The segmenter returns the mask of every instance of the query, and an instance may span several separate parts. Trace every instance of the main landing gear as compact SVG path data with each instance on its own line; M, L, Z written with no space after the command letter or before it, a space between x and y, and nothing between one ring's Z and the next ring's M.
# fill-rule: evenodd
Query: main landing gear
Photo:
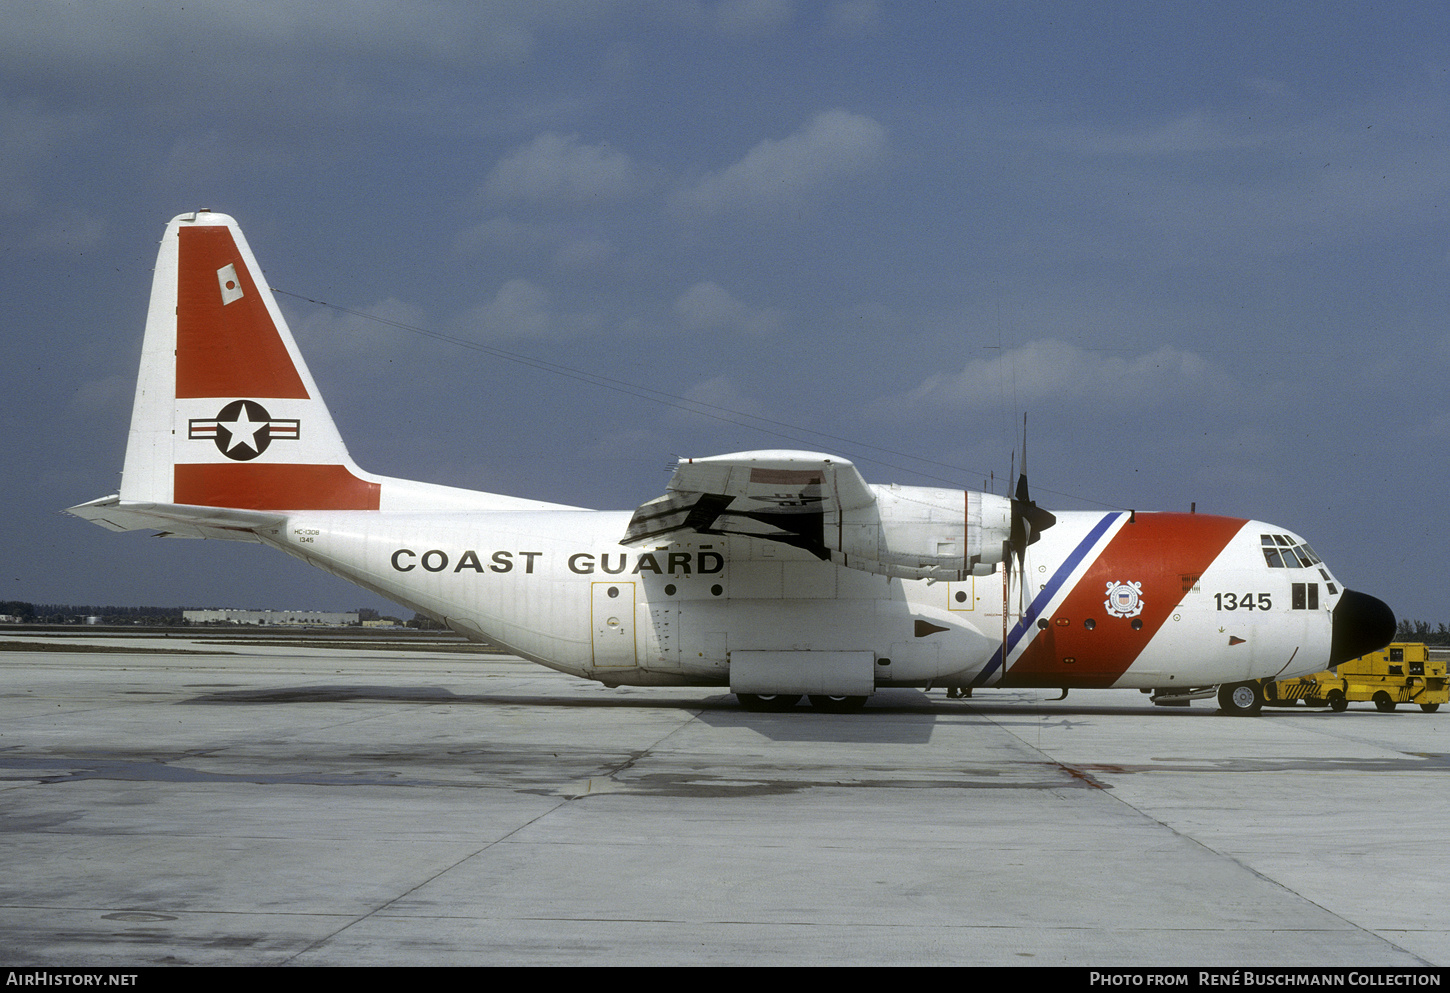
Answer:
M761 694L739 693L737 697L742 709L751 712L781 712L794 708L801 698L801 694Z
M794 708L801 699L802 694L760 694L738 693L737 697L743 710L751 712L783 712ZM811 694L809 700L814 709L828 713L848 713L858 711L863 708L867 700L866 696L838 696Z
M847 713L859 711L864 707L867 698L863 696L832 696L811 694L809 699L813 708L820 711L830 713Z

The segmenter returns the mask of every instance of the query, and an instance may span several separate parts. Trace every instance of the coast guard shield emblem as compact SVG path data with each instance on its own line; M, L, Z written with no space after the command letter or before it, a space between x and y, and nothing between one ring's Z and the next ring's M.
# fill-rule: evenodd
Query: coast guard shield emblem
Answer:
M1110 615L1124 618L1137 616L1144 609L1141 594L1141 582L1127 582L1123 583L1107 582L1106 587L1107 598L1103 604Z

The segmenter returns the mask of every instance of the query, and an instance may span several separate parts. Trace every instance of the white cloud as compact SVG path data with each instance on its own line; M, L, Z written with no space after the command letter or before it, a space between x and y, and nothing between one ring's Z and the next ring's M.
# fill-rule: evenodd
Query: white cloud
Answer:
M533 253L547 253L557 267L576 271L595 269L620 256L620 248L607 238L591 234L575 234L566 224L522 222L506 216L496 216L460 231L454 238L454 251L461 256L470 256L485 252L500 252L518 255Z
M996 407L1006 398L1013 407L1033 405L1047 400L1102 403L1106 408L1151 406L1190 395L1198 397L1220 379L1218 371L1199 355L1166 345L1148 353L1125 356L1112 352L1087 350L1059 340L1033 341L994 358L972 360L959 372L934 374L905 396L877 401L879 409L903 408L908 413L931 407L954 409Z
M428 327L429 317L423 308L391 296L350 313L327 307L305 307L285 297L282 301L290 315L288 322L311 369L316 373L330 374L335 371L367 381L385 377L407 376L402 370L415 360L418 340L412 330Z
M533 251L553 245L562 237L563 229L560 225L522 222L506 216L495 216L463 230L454 238L454 251L461 255L471 255L484 250L503 251L515 253Z
M577 136L546 133L513 150L495 165L483 186L483 197L493 201L515 201L579 203L623 199L638 188L637 170L628 155L604 143L592 145L582 143Z
M686 415L692 417L703 417L721 424L754 427L753 420L770 420L776 417L775 412L757 398L744 394L733 377L727 374L723 374L695 383L681 394L684 399L701 409L682 408Z
M558 338L597 333L603 322L598 315L584 312L559 311L546 290L524 278L513 278L503 284L492 300L467 312L459 324L459 333L470 338Z
M492 301L471 311L469 323L476 325L483 334L492 337L539 337L547 335L553 326L553 319L547 292L527 280L516 278L507 281L499 290Z
M1312 246L1377 238L1426 222L1425 204L1441 204L1450 190L1450 169L1425 122L1444 115L1438 104L1383 100L1349 105L1312 115L1189 113L1140 125L1030 128L1001 138L1003 148L1023 138L1022 152L1032 157L1041 176L1074 175L1075 209L1092 221L1080 228L1087 251L1096 255L1110 248L1115 236L1158 261L1210 254L1234 259L1297 254ZM1044 192L1044 203L1059 202L1056 189Z
M705 281L695 284L679 296L674 303L674 311L686 331L727 331L753 335L777 333L783 325L783 312L772 308L753 308L738 299L716 283Z
M739 161L719 171L708 173L690 186L677 192L672 203L678 212L688 215L712 215L739 209L767 209L798 205L850 179L873 172L883 161L888 147L886 129L870 117L838 109L820 113L800 130L782 139L766 139L755 146Z

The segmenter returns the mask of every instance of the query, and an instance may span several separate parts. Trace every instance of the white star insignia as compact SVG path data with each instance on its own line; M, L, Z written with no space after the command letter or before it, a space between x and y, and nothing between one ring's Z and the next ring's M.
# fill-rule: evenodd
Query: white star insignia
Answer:
M260 450L260 446L256 439L256 434L268 426L268 421L251 421L247 411L247 407L244 403L235 420L230 422L218 422L219 425L228 431L230 439L226 451L229 452L244 444L256 451Z

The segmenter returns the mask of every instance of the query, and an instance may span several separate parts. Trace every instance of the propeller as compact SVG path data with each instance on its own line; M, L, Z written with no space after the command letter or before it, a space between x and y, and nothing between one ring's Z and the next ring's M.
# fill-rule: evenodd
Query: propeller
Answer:
M1027 417L1024 412L1022 469L1017 478L1015 493L1011 500L1011 512L1008 545L1009 556L1016 558L1019 577L1019 615L1021 612L1025 585L1025 558L1027 547L1038 540L1043 532L1056 523L1056 516L1039 506L1031 499L1027 477ZM1007 566L1007 581L1010 582L1010 557Z
M1012 516L1010 538L1012 549L1018 560L1019 568L1023 565L1026 547L1039 539L1042 532L1057 523L1055 515L1039 506L1030 498L1027 479L1025 472L1019 476L1015 495L1011 505Z
M1009 662L1009 608L1014 558L1019 576L1019 602L1017 615L1020 620L1025 610L1025 559L1027 548L1039 539L1042 533L1057 522L1055 515L1041 508L1031 499L1026 470L1026 454L1027 418L1024 412L1023 425L1023 458L1021 472L1017 476L1014 494L1010 498L1010 521L1008 537L1003 542L1002 624L1001 673L1005 678Z

